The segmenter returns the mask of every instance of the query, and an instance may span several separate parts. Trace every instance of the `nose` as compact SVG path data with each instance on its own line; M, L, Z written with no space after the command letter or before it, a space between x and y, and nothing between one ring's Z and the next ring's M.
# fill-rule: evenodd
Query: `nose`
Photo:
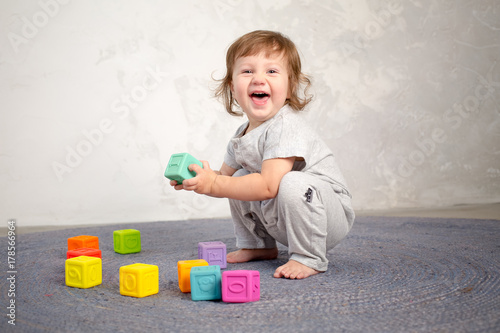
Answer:
M262 73L254 73L253 77L252 78L252 84L257 85L261 85L265 83L265 75Z

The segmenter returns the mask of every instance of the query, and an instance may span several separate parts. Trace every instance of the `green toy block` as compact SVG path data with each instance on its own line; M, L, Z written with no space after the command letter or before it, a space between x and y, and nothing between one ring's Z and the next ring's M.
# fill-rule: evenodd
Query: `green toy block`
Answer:
M202 163L191 155L187 153L178 153L171 156L164 174L166 178L177 181L178 184L182 184L183 180L192 178L196 176L195 172L188 169L189 165L196 164L203 167Z
M114 250L116 252L122 254L136 253L141 251L141 238L139 230L131 229L124 229L122 230L116 230L113 232Z

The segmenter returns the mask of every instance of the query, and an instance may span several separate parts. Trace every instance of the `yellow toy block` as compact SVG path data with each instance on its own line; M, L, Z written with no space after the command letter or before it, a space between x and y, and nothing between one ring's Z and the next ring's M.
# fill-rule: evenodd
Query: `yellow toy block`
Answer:
M99 285L102 283L102 261L100 258L85 256L71 258L66 260L65 265L65 280L67 286L81 288L85 289Z
M120 277L120 295L129 296L141 298L159 293L159 268L155 265L137 263L130 265L120 267L119 273Z
M191 292L190 277L190 272L192 267L201 266L209 266L208 261L201 259L194 260L178 261L177 265L178 267L178 275L179 287L182 292L186 293Z

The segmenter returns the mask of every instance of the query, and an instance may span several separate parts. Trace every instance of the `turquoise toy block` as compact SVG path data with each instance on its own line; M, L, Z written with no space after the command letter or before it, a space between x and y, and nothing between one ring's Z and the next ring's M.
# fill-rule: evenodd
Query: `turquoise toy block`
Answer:
M193 301L208 300L219 300L222 298L221 285L221 271L220 266L216 265L211 266L200 266L192 267L190 273L191 297Z
M187 153L179 153L171 155L171 156L164 174L166 178L177 181L178 184L182 184L183 180L192 178L196 176L195 172L188 169L189 165L196 164L203 167L202 163L191 155Z
M115 252L122 254L136 253L141 252L141 235L139 230L133 229L125 229L121 230L114 230L113 235L114 248Z

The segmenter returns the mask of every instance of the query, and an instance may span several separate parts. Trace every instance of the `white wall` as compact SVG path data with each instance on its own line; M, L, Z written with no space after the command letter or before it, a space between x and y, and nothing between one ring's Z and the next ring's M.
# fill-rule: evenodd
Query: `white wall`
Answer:
M223 76L225 50L238 36L256 29L279 30L292 38L303 54L304 70L313 76L316 99L309 109L310 119L334 151L352 190L356 209L375 209L496 202L500 201L500 2L493 0L471 1L355 1L350 0L328 1L162 1L43 0L0 2L0 89L1 111L0 134L0 221L16 217L19 226L39 225L131 222L229 216L227 201L174 191L162 175L170 154L183 151L210 162L215 169L220 165L228 138L243 119L230 117L211 96L212 76Z

